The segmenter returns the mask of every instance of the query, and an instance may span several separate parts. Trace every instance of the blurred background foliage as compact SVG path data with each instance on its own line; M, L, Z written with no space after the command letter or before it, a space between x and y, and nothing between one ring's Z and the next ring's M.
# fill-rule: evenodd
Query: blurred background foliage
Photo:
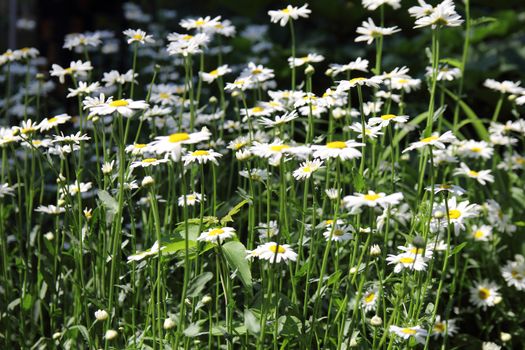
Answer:
M153 17L151 23L130 23L124 18L122 8L124 2L115 0L0 0L0 29L9 35L0 39L0 45L7 49L11 40L12 49L27 46L35 46L51 63L68 64L76 55L62 48L64 36L68 33L107 29L115 31L117 35L129 27L145 29L162 21L162 11L176 10L177 18L161 24L171 31L184 31L177 23L184 17L217 16L232 20L240 32L248 24L267 24L269 28L266 39L274 45L268 56L256 57L251 52L251 42L238 36L228 42L234 48L224 62L232 64L245 64L247 57L263 62L276 70L278 81L287 85L289 71L285 59L290 56L289 29L270 23L267 10L285 7L287 2L271 0L184 0L150 0L132 1ZM486 78L501 80L520 80L525 62L525 0L471 0L471 15L473 23L471 35L471 44L465 82L465 102L482 118L491 115L498 96L481 85ZM316 93L322 93L331 83L323 74L330 63L346 63L359 56L368 58L373 65L375 46L354 42L356 28L370 16L379 24L379 13L364 10L360 0L313 0L308 2L312 11L311 17L296 22L298 56L312 52L320 53L326 57L325 61L316 66L314 89ZM431 42L430 29L412 29L414 20L408 15L407 9L416 4L417 0L402 0L402 9L394 10L387 6L385 13L385 26L397 25L403 31L385 39L383 66L387 71L399 66L409 66L411 76L422 78L429 61L426 51ZM454 28L442 30L442 56L452 61L461 59L465 31ZM34 31L16 31L14 45L12 41L12 3L16 3L16 16L34 19L37 23ZM115 69L123 70L129 67L129 53L121 49L117 58L104 70ZM425 101L428 97L426 90L422 89L411 97L415 101ZM509 118L511 112L507 104L502 111L502 120ZM464 16L464 1L455 1L459 13ZM293 5L302 5L305 1L289 1ZM207 68L214 69L210 60ZM121 48L126 48L123 40ZM438 1L427 1L434 4Z

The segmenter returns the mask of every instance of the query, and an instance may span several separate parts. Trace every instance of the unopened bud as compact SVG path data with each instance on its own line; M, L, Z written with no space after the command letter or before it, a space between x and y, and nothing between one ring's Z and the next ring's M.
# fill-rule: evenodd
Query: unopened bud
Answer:
M118 332L115 330L111 329L106 331L104 338L108 340L112 340L116 338L118 336Z
M95 312L95 318L99 321L104 321L108 319L109 315L106 310L100 310L100 309Z
M174 321L170 318L167 318L164 320L163 327L165 330L169 330L175 327L176 325Z
M370 323L371 325L376 327L382 325L383 322L381 317L375 315L370 319Z
M308 75L313 75L315 72L315 68L311 65L309 64L305 69L305 74Z

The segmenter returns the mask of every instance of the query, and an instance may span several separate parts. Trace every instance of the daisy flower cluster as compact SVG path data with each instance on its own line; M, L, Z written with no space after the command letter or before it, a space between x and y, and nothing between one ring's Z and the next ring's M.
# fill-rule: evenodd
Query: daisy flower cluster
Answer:
M515 348L524 342L521 303L525 286L523 240L525 204L524 180L525 90L520 81L500 80L494 68L486 80L471 79L470 60L485 50L482 41L493 19L471 17L470 2L418 2L408 9L400 0L361 0L364 16L356 12L347 46L337 47L304 33L323 15L318 3L287 4L263 13L267 23L254 24L244 19L219 16L184 16L185 9L148 12L138 5L126 2L121 10L130 28L119 32L105 30L67 34L60 46L73 59L64 65L49 61L35 48L7 49L0 57L0 85L2 89L0 139L2 158L0 177L0 319L3 348L206 349L266 348L321 349L407 349L462 348L467 340L480 348ZM18 24L20 30L32 30L30 18ZM471 97L479 89L484 99ZM418 53L411 46L429 47Z

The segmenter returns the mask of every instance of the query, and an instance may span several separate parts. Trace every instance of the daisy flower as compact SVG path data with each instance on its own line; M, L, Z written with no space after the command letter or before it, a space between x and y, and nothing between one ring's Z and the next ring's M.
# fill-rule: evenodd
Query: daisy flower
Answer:
M440 315L437 315L431 332L434 338L445 337L445 336L450 337L454 336L458 331L458 327L456 324L456 319L442 320Z
M314 53L310 53L306 56L302 57L290 57L289 56L288 61L290 68L297 67L299 67L306 64L313 63L321 62L324 60L324 56Z
M65 212L67 210L66 209L60 206L49 205L45 206L41 205L35 209L35 212L39 212L52 215L58 215Z
M344 242L349 240L353 237L351 232L353 232L353 228L351 226L347 225L341 225L337 224L335 225L328 225L326 230L323 232L323 236L328 240L330 240L338 242Z
M399 116L394 114L384 114L386 115L382 115L379 117L373 117L368 120L368 124L371 126L379 125L382 129L383 128L387 126L392 122L398 123L402 124L407 122L409 118L408 116L404 115Z
M434 9L432 5L428 4L423 0L418 0L418 2L419 6L414 6L409 8L408 11L410 15L411 16L417 19L423 17L428 16L432 13Z
M462 142L459 147L457 151L459 155L471 158L477 159L481 158L486 159L490 159L494 152L494 148L490 147L488 143L484 141L480 141L468 140L469 141Z
M465 194L466 190L459 186L450 184L435 184L433 188L430 186L426 187L425 190L430 191L433 189L435 194L437 194L441 192L448 192L454 195L455 196L461 196Z
M89 191L92 187L92 183L90 182L85 183L83 182L77 182L77 183L69 185L65 188L66 189L62 188L60 190L62 195L64 195L66 191L67 192L72 196L74 196L78 194L79 193L84 193Z
M493 79L486 79L483 85L488 88L495 91L506 94L518 94L521 92L520 83L522 82L514 82L506 80L501 82L497 81Z
M39 123L38 128L38 129L42 131L46 131L51 129L61 124L63 124L70 120L71 118L72 117L66 114L61 114L50 118L46 118Z
M496 344L497 343L489 342L484 342L483 341L481 350L500 350L501 348L502 347Z
M236 232L234 228L228 227L216 227L218 228L213 228L203 232L200 235L196 240L201 241L213 243L220 244L226 240L234 237Z
M443 2L434 7L432 11L429 15L421 17L416 20L414 28L419 28L427 26L431 26L433 30L439 26L455 27L459 26L464 22L455 10L455 5L452 0L444 0Z
M244 77L246 78L238 78L232 83L226 83L225 90L226 91L234 91L239 90L244 91L244 90L252 88L254 84L252 80L248 77Z
M260 118L258 122L264 126L269 127L274 127L282 125L287 123L298 118L297 110L296 112L295 110L280 116L276 116L274 120L267 118L264 117Z
M376 39L385 36L391 35L401 30L397 26L391 27L382 27L376 26L372 19L368 17L368 20L362 22L361 27L358 27L356 31L359 36L355 38L354 42L360 42L365 41L369 45Z
M197 29L201 31L213 29L220 24L221 16L218 16L212 19L209 15L205 17L200 17L197 19L182 19L179 23L179 25L187 30Z
M273 242L269 242L264 244L257 247L250 255L258 257L259 259L266 260L273 263L279 263L282 261L286 263L289 261L295 261L297 258L297 254L292 250L288 244L280 244Z
M474 225L471 230L471 236L474 240L479 241L489 241L492 237L492 227L487 225L482 225L478 227L477 225Z
M363 143L359 143L353 140L346 141L335 141L329 142L325 145L315 145L311 146L313 153L313 157L323 159L338 158L342 160L349 160L361 157L361 152L354 148L364 146L366 145Z
M75 77L83 77L87 76L87 72L92 70L93 68L90 61L83 62L80 60L70 62L70 66L67 68L63 68L57 64L53 64L50 73L51 76L57 76L62 84L65 82L65 75L71 75Z
M92 112L98 115L108 115L112 114L116 112L125 117L130 117L138 110L146 110L149 106L144 100L140 100L136 101L129 99L124 99L114 100L110 99L106 103L91 108Z
M135 79L138 75L138 73L133 73L133 69L129 69L126 73L122 74L115 70L108 72L104 72L102 80L105 84L106 87L117 85L123 85L127 83L138 83Z
M259 238L262 240L267 240L274 236L278 235L279 231L278 222L274 220L270 220L268 226L267 223L259 223L258 228L257 230L259 234Z
M479 282L475 282L474 285L470 289L470 302L476 306L484 310L488 307L492 307L498 303L500 299L500 295L498 291L499 287L493 282L486 280Z
M380 83L382 83L382 79L376 76L374 76L369 78L361 77L357 77L350 80L344 80L340 81L336 89L337 92L346 91L357 86L367 86L371 87L378 88Z
M154 256L152 257L158 256L160 250L162 250L166 248L165 246L160 246L159 241L155 241L152 247L149 249L145 251L134 254L127 257L127 262L139 261L150 256Z
M229 65L222 65L217 68L213 70L208 73L204 72L199 72L201 78L204 82L211 83L216 80L216 79L225 75L226 74L231 72L231 69L227 66Z
M202 48L206 46L210 39L209 35L205 33L199 33L195 35L184 34L176 33L170 33L167 38L170 42L167 47L168 55L181 55L184 57L202 52Z
M414 142L402 152L403 153L416 149L422 148L426 146L433 146L436 148L441 149L445 149L445 143L449 143L453 142L457 140L455 136L453 135L451 131L447 131L441 135L435 134L431 136L420 139L420 141Z
M205 200L205 198L202 194L194 192L189 194L181 196L178 199L178 206L183 207L184 207L184 203L186 200L186 206L193 206L198 203L199 203L204 200Z
M315 159L311 161L307 161L300 164L300 167L293 172L293 177L297 180L302 180L309 179L312 175L315 172L321 168L323 168L323 161L318 159Z
M343 203L347 209L351 209L358 208L364 205L370 207L374 207L379 205L385 208L391 205L398 205L403 198L403 194L399 192L393 194L387 195L384 193L377 193L373 191L369 190L367 194L355 193L354 192L354 196L350 195L343 198Z
M201 131L192 133L181 132L173 133L167 136L162 136L156 137L154 141L149 144L150 149L160 154L167 153L171 153L177 160L182 150L182 145L189 144L196 144L200 142L209 140L211 134L207 128L203 127Z
M308 18L311 11L308 7L308 5L306 2L301 8L289 5L286 8L278 10L271 10L267 12L270 17L273 24L279 22L280 26L285 26L290 19L297 20L299 17Z
M155 42L151 35L147 35L145 31L138 29L134 30L132 29L128 29L124 31L122 33L128 37L127 44L131 44L135 42L142 44L151 43Z
M223 155L210 149L211 150L197 150L190 152L181 158L184 162L184 166L187 166L192 163L197 162L200 164L204 164L210 161L216 165L218 165L217 159Z
M365 125L364 130L363 129L363 125L359 122L354 122L349 128L357 133L357 137L359 138L363 138L363 133L366 139L366 137L368 137L372 139L376 139L379 135L383 135L384 134L380 131L382 127L380 126L371 126Z
M394 9L399 9L401 0L362 0L362 5L368 10L373 11L382 6L383 5L388 5L392 7Z
M451 68L447 65L443 65L438 68L436 77L437 81L452 81L460 77L461 75L461 70L458 68ZM428 77L432 77L433 75L433 71L432 67L426 67L426 76Z
M141 160L132 162L130 166L131 170L137 167L147 168L148 167L159 165L159 164L168 162L169 160L165 158L161 159L153 158L146 158Z
M378 299L378 289L376 288L371 288L364 293L361 300L361 304L365 311L366 312L372 311L375 310L377 301Z
M502 275L506 282L509 287L514 287L520 291L525 290L525 258L521 255L515 255L515 261L507 261L507 263L501 270Z
M427 265L424 258L420 254L416 255L409 253L402 253L397 255L389 254L386 260L388 263L388 265L395 264L394 271L395 273L399 273L403 270L406 269L418 271L423 271L426 269Z
M480 171L471 170L465 163L461 163L459 168L455 169L453 174L456 175L463 175L477 180L481 185L485 185L488 182L494 182L494 177L495 176L491 175L491 170L478 170Z
M96 82L89 84L85 82L80 81L77 88L73 89L68 87L69 93L66 97L69 98L74 97L80 95L88 95L96 91L100 88L100 86L98 82Z
M456 234L465 229L465 220L479 215L480 206L476 204L471 204L467 201L465 201L458 203L456 197L453 197L447 200L448 205L440 204L435 207L433 211L433 218L431 222L431 225L434 229L446 227L449 218L450 223L454 225L454 229ZM446 210L447 205L448 206L448 216Z
M249 62L247 66L242 70L240 77L248 80L252 82L257 82L261 83L274 77L274 69L267 68L262 65L258 65L253 62Z
M416 342L421 344L425 344L428 333L427 331L423 329L419 326L409 327L399 327L392 324L389 328L390 332L406 340L412 337L416 340Z
M150 151L150 146L149 148L147 144L144 144L137 143L130 145L126 146L125 151L126 152L136 156L137 155L141 155L145 153Z
M282 143L279 139L270 144L268 143L262 143L255 141L253 146L249 150L255 155L259 157L268 159L271 165L278 165L283 155L289 153L294 149L289 145Z
M352 71L356 70L364 72L368 72L368 69L369 61L360 57L359 57L354 61L349 62L351 63L340 65L342 64L330 64L330 69L332 69L332 76L335 76L348 71Z
M9 186L8 182L0 185L0 198L4 198L6 195L10 196L14 196L14 192L15 186Z

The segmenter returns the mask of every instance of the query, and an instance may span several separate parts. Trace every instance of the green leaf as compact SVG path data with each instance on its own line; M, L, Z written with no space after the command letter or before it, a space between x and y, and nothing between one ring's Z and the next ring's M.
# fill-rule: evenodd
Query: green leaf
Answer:
M233 222L233 215L237 214L240 211L241 207L250 202L247 198L239 203L226 214L220 221L221 225L225 225L229 222Z
M252 278L249 264L246 258L246 249L244 245L240 242L236 241L229 241L221 246L221 249L224 254L226 260L232 269L238 269L238 274L243 284L247 288L252 288Z
M185 336L190 337L194 337L198 335L199 335L200 330L200 326L196 323L191 323L183 332Z
M457 59L449 58L443 58L439 60L441 61L439 62L450 65L454 67L459 68L461 67L461 61Z
M278 333L282 336L300 336L301 322L297 317L293 316L281 316L278 320Z
M452 250L451 255L454 255L460 252L468 243L469 242L464 242L462 243L457 246Z
M459 105L465 114L467 118L471 120L473 126L477 133L479 138L488 142L489 138L488 132L484 125L482 121L470 107L455 94L451 91L447 89L444 91L456 101L458 101Z
M185 241L183 240L178 240L174 241L163 246L166 247L161 251L163 255L166 255L174 253L178 251L186 249L185 248ZM195 248L197 244L198 243L194 240L188 240L188 245L189 249Z
M118 208L118 203L107 191L103 190L97 190L97 195L100 200L101 201L103 206L113 215L117 214Z
M210 272L205 272L201 274L192 279L189 283L189 285L187 295L189 297L195 297L199 296L202 292L207 282L211 280L213 278L213 274Z
M31 294L26 294L23 299L22 304L23 311L24 310L29 310L31 307L33 302L33 298Z
M258 334L260 331L260 323L259 321L251 310L245 308L244 313L244 325L245 325L248 332L254 334Z
M90 344L90 338L88 330L85 326L81 325L76 325L71 327L67 330L76 330L80 331L80 332L88 344L89 342Z

